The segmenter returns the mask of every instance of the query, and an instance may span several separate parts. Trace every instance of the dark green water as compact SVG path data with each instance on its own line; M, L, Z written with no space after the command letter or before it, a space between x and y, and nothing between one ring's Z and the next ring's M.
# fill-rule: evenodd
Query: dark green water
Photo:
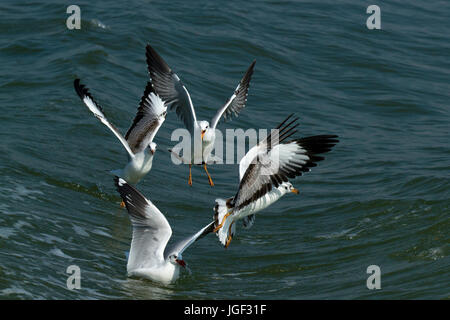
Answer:
M76 1L81 9L81 30L66 29L67 5L58 1L32 2L1 1L0 8L0 175L0 299L353 299L449 299L450 159L449 135L450 67L450 4L446 1L385 1L381 2L381 30L368 30L366 25L368 1L266 1L226 2L146 1L112 2ZM210 119L231 93L253 58L257 61L246 108L239 118L219 128L271 128L292 111L300 117L301 135L338 134L341 141L317 168L293 182L302 194L287 196L257 216L255 225L248 231L240 229L228 250L223 249L214 234L200 241L183 254L192 271L170 287L126 277L126 251L130 249L131 227L125 210L118 208L119 199L107 170L119 168L126 162L126 153L116 138L87 111L73 90L73 80L78 77L87 85L110 119L124 133L130 125L147 80L144 50L149 41L160 53L188 86L200 119ZM155 140L159 145L152 171L137 187L165 213L174 230L174 238L195 231L210 220L215 197L233 196L237 187L238 165L210 166L210 172L217 186L210 188L200 167L193 170L194 187L187 187L187 166L174 166L165 150L174 145L169 134L182 123L171 112ZM81 290L68 291L66 268L71 264L81 267ZM381 270L381 290L367 290L367 266L378 265Z

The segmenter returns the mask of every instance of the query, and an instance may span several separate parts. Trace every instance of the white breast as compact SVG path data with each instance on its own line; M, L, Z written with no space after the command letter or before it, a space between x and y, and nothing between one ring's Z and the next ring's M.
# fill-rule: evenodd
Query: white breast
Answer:
M133 277L144 278L159 282L166 283L171 283L175 281L179 278L180 271L180 267L176 266L170 262L166 262L166 263L158 267L137 269L128 271L128 276Z
M195 131L193 138L192 136L191 154L191 158L192 164L202 164L203 162L207 162L210 155L213 149L215 140L215 133L213 129L208 129L205 133L203 140L200 140L201 132L200 127L198 127L194 129Z
M268 193L254 202L251 203L234 214L235 220L241 219L247 216L255 213L266 208L281 198L286 192L284 184L281 184L278 188L274 188Z
M123 179L132 184L136 184L151 170L153 158L153 154L146 149L141 152L134 155L135 156L126 166L123 170Z

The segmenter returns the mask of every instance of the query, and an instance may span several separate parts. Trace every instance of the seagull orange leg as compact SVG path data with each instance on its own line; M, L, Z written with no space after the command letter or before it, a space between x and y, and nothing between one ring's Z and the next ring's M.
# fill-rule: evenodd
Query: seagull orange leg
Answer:
M229 233L226 244L225 243L225 247L226 249L229 245L231 241L233 236L232 236L231 232L231 228L234 222L234 221L230 224L228 232Z
M126 207L125 206L125 205L124 201L121 201L120 206L122 208Z
M214 184L208 172L207 167L205 162L204 167L204 169L207 174L210 186L214 186Z
M221 229L226 219L232 212L233 211L231 211L227 213L223 218L221 222L213 231L214 232L216 232Z
M192 174L191 172L192 164L189 164L189 174L188 183L191 187L192 185Z

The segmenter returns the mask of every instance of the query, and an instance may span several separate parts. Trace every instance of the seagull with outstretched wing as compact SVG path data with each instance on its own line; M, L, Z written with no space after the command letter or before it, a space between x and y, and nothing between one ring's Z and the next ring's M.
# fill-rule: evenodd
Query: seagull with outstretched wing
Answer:
M156 150L156 143L152 141L165 119L167 112L167 108L164 102L155 92L150 82L148 82L138 108L137 113L131 126L124 137L122 135L115 126L110 123L105 116L101 107L94 99L85 86L81 84L79 79L74 80L74 88L78 95L92 113L98 119L111 130L120 141L126 150L128 155L128 162L123 169L110 171L115 174L134 184L138 183L151 169L154 155Z
M167 246L172 234L172 230L166 218L154 204L135 188L123 179L116 176L114 180L117 190L125 203L132 225L133 231L131 245L127 265L127 272L129 276L144 278L159 282L168 283L174 282L180 276L180 268L187 266L182 257L183 252L196 241L208 234L214 229L214 222L210 223L193 235L183 239L170 246Z
M235 232L235 221L243 219L244 228L249 228L253 225L256 213L272 204L288 193L300 193L289 180L301 175L317 165L316 163L324 159L320 154L328 152L338 141L336 135L320 135L290 140L286 140L296 132L298 118L294 118L290 115L264 140L250 149L240 162L240 182L238 190L235 196L227 199L216 199L214 210L215 232L224 246L228 247Z
M215 131L219 122L222 117L226 119L233 115L237 117L239 113L245 106L247 99L250 82L256 61L253 61L231 96L221 108L217 112L210 123L204 120L198 122L192 101L189 92L179 78L155 50L148 44L146 50L147 63L151 81L155 91L165 102L170 110L175 109L178 116L183 122L191 137L191 150L190 159L186 159L189 164L189 173L188 184L192 186L192 174L191 172L192 164L203 165L205 171L207 174L209 183L212 187L214 184L207 170L207 163L213 149L215 140ZM200 144L196 149L195 144Z

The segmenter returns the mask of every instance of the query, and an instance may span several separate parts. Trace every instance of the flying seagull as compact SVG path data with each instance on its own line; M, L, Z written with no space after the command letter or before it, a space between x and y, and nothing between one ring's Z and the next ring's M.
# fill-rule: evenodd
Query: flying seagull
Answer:
M215 129L222 116L226 119L232 115L237 116L245 106L247 99L250 81L256 61L253 61L236 88L233 94L217 112L210 122L203 120L198 122L190 94L179 78L155 50L148 44L146 48L146 53L148 69L152 83L156 93L162 98L171 110L175 109L178 116L184 123L191 136L192 143L191 158L189 161L189 173L188 184L192 186L192 176L191 172L192 164L202 164L208 177L209 184L213 186L214 184L208 172L207 167L208 160L214 147L215 135ZM193 144L197 144L196 149ZM199 142L202 146L198 146Z
M93 114L98 119L111 130L120 141L128 153L128 162L123 169L115 170L110 172L117 175L134 184L138 183L151 169L154 155L156 150L156 143L152 141L165 119L167 112L167 107L161 99L155 92L150 82L148 82L138 108L137 113L131 126L124 137L106 118L100 105L93 98L86 87L80 83L79 79L74 80L74 87L78 95Z
M214 226L214 222L212 222L193 235L186 238L168 247L166 246L172 234L172 230L166 218L153 203L149 200L136 189L121 178L116 176L114 180L118 191L125 203L133 228L133 232L130 250L127 265L127 272L129 276L144 278L159 282L168 283L174 282L179 276L180 272L180 267L185 267L186 264L182 257L183 252L192 244L199 239L212 232Z
M240 162L240 182L238 190L235 196L227 199L216 199L214 210L215 231L224 247L228 247L235 233L235 221L242 219L244 227L248 229L253 225L256 213L274 203L284 195L288 193L300 193L289 180L309 171L318 162L324 159L320 154L328 152L338 141L336 135L320 135L291 140L286 140L296 132L298 118L294 118L291 114L264 140L250 149Z

